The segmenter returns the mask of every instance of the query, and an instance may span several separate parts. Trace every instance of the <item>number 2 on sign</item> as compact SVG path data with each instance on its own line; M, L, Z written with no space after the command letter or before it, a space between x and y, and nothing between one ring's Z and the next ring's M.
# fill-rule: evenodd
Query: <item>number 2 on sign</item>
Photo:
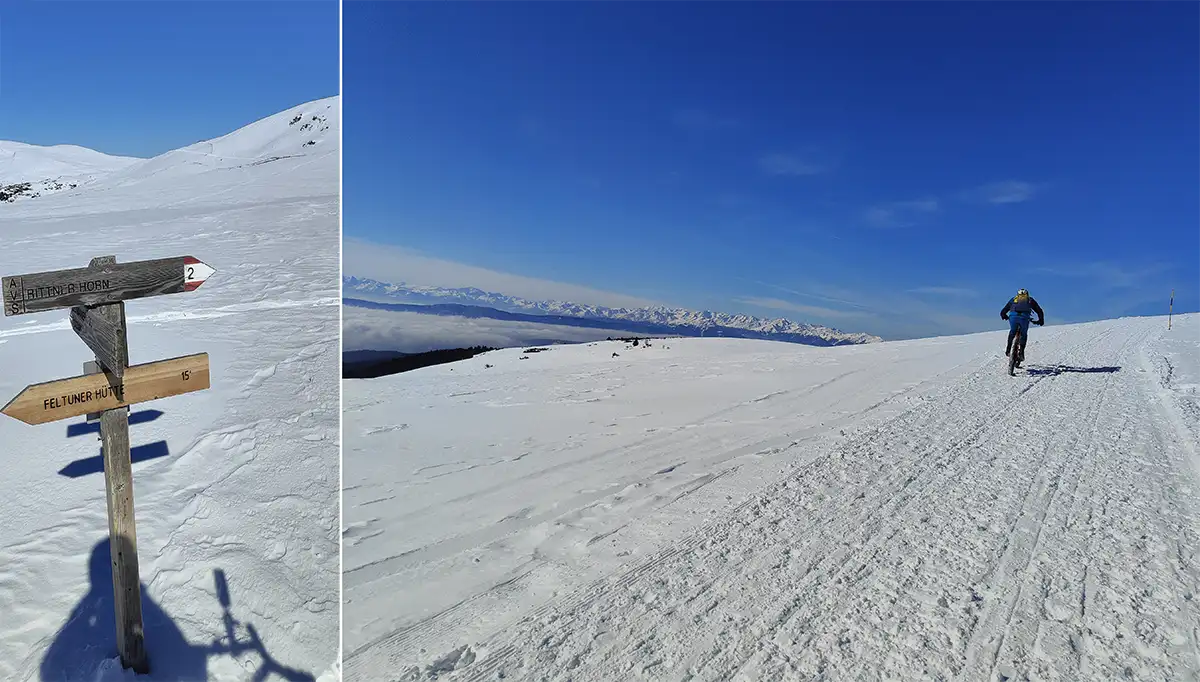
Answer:
M187 269L186 279L190 281L191 280L193 279L194 275L194 267L189 266Z
M181 372L181 374L182 380L186 381L190 380L190 370L185 370Z

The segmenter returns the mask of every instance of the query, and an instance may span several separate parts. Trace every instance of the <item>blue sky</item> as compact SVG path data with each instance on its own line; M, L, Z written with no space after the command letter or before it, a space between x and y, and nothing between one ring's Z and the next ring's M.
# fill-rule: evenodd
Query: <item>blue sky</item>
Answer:
M77 144L110 154L147 157L224 134L264 117L305 102L338 94L339 60L338 2L304 0L297 2L11 2L0 5L0 138L33 144Z
M548 298L562 282L665 304L789 318L899 338L997 329L999 309L1018 287L1030 288L1054 323L1166 312L1172 286L1177 311L1200 309L1200 6L1195 3L383 3L347 2L344 11L344 232L347 239L394 245L394 279L403 280L405 258L429 258L545 281ZM465 277L446 263L443 280L414 283L458 286ZM360 274L348 254L345 274Z

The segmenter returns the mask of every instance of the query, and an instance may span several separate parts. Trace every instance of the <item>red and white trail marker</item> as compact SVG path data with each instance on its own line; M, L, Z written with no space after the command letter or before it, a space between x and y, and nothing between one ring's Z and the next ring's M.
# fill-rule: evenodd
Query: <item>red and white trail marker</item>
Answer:
M185 291L193 291L204 283L208 277L215 273L215 269L199 260L187 255L184 259L184 283Z

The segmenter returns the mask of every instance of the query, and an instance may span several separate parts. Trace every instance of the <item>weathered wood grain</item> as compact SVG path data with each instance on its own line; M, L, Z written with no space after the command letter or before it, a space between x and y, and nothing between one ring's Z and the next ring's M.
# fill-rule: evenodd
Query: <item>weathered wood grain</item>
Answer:
M107 262L111 257L94 259L89 267L2 277L5 316L10 316L78 306L93 306L158 295L180 293L189 290L185 284L187 256L122 263Z
M83 375L95 374L99 374L103 372L100 365L97 361L94 360L83 363ZM90 412L86 414L85 418L87 422L95 422L99 420L101 416L102 412Z
M101 415L100 424L110 536L110 549L118 652L123 666L142 674L149 672L145 647L144 630L141 607L140 580L133 498L133 492L128 421L128 408L105 410Z
M103 369L118 378L122 377L128 362L128 354L124 307L124 302L94 307L77 306L70 309L70 319L73 330L93 352Z
M201 390L209 389L209 365L207 352L128 367L120 381L112 382L108 374L86 375L28 386L5 406L0 412L30 424L40 424L85 415L89 413L125 407L139 403Z

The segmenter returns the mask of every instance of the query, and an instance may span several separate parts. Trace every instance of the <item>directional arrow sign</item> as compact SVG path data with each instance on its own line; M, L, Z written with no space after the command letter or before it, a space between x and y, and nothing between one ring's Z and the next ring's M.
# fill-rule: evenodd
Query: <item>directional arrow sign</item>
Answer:
M122 380L111 384L107 374L91 374L28 386L3 408L0 412L29 424L40 424L128 406L134 404L209 388L209 365L207 352L193 355L127 367Z
M121 263L104 263L82 268L4 277L0 282L3 288L4 310L6 316L24 314L77 306L92 306L151 296L192 291L199 287L216 270L189 255L171 258Z

